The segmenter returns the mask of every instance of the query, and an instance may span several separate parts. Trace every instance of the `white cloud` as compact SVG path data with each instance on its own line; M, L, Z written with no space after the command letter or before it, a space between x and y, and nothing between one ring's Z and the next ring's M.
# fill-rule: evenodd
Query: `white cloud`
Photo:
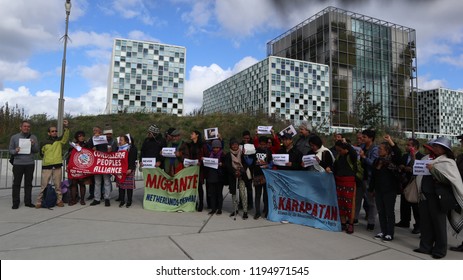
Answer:
M39 78L40 74L39 72L28 67L26 62L8 62L0 60L0 81L8 80L13 81L25 81Z
M59 93L48 90L37 92L33 94L25 87L19 87L17 90L9 88L0 91L0 104L8 103L12 107L16 105L20 108L24 109L26 115L45 114L49 117L57 117ZM74 116L83 115L91 115L100 114L104 112L106 105L106 96L107 94L106 87L95 87L88 92L77 98L65 97L65 104L64 108L65 114L70 114Z
M161 40L153 37L150 35L145 33L145 32L138 30L134 30L129 32L128 37L129 39L146 41L157 42L161 42Z
M219 65L215 64L208 66L193 66L189 74L189 80L186 81L185 94L184 111L186 114L191 113L194 109L198 109L202 106L203 96L203 91L216 84L249 67L257 62L257 60L251 57L245 57L234 65L233 69L222 69Z
M90 84L91 87L106 87L108 83L109 71L109 67L107 63L105 64L96 64L88 67L86 66L81 66L79 67L79 71L80 75L86 79Z
M418 79L419 85L419 89L422 90L427 90L436 89L442 87L447 87L447 82L446 80L434 79L429 79L430 75L428 74L424 74L426 75L419 75Z
M456 57L448 56L444 56L440 58L439 57L439 61L446 63L450 65L456 66L462 68L463 68L463 54L460 54L460 55Z

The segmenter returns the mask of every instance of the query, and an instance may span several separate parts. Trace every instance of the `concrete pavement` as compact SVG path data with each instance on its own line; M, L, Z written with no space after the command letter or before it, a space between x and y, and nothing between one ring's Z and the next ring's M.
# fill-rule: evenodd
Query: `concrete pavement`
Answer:
M207 211L191 213L172 213L148 211L142 208L143 188L139 180L134 195L134 202L131 208L119 208L118 203L113 200L111 207L105 207L103 203L96 206L82 205L67 206L51 210L26 208L22 204L18 210L11 210L11 189L0 189L0 260L25 259L65 259L100 259L117 260L121 259L150 260L160 259L167 260L211 260L241 259L262 260L266 259L275 260L408 260L431 259L431 256L416 253L412 251L419 245L419 236L411 234L410 229L396 228L395 238L392 242L386 243L372 239L376 232L366 231L366 223L362 218L351 236L345 233L329 232L300 225L275 223L262 219L252 220L253 210L248 220L242 220L240 216L235 222L229 215L232 210L231 197L228 193L228 188L224 188L224 213L219 216L208 216ZM449 251L444 260L463 260L463 253ZM462 241L462 236L452 237L449 229L448 246L460 245ZM33 198L35 198L39 189L34 187ZM398 217L398 201L396 207L396 217ZM112 191L113 199L118 192Z

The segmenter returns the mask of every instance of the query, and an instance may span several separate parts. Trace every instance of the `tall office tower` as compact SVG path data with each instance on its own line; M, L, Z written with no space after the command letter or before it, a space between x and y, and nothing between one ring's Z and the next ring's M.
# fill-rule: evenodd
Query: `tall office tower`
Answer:
M418 131L426 133L431 133L442 136L456 136L462 134L463 116L463 91L459 91L442 88L437 89L418 91L417 96L418 124Z
M270 56L263 60L204 91L203 96L203 108L205 115L216 112L231 113L248 113L252 114L261 113L291 121L296 124L309 118L316 125L322 123L329 117L330 109L330 87L328 66L319 64L296 60Z
M181 116L183 112L184 88L185 83L186 51L185 47L176 46L145 41L139 41L124 39L115 39L113 48L108 85L106 113L135 112L151 112L166 113Z
M328 7L274 39L267 43L267 54L269 55L325 64L329 66L331 85L331 126L348 127L352 126L355 117L353 105L358 93L363 91L370 92L372 102L381 104L381 113L383 124L402 130L415 130L416 123L415 102L412 94L417 88L416 33L414 29L367 16L332 7Z

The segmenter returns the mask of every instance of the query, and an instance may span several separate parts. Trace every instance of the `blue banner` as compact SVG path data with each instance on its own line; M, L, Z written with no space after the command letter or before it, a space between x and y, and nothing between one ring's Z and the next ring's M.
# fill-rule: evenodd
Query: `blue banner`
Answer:
M287 221L292 223L299 224L330 231L341 231L341 225L338 207L335 181L332 173L324 173L305 171L272 170L263 169L266 178L269 203L269 207L268 220L276 222Z

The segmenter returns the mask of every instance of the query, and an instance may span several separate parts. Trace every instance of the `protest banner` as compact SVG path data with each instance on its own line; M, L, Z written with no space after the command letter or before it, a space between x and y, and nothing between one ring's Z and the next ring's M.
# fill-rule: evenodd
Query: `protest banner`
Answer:
M301 171L273 170L264 169L263 171L266 178L269 206L268 218L270 221L279 222L287 221L292 223L304 225L329 231L341 231L341 225L338 207L335 183L333 173L325 173Z
M99 174L114 174L122 182L125 178L128 167L128 151L122 151L105 153L98 151L94 151L83 147L80 152L73 148L71 154L67 167L67 170L69 179L77 179L86 177L90 175Z
M171 212L177 211L192 212L196 211L196 200L198 191L199 177L199 166L193 166L183 169L177 173L172 177L159 168L147 168L143 169L144 187L143 208L149 210Z

